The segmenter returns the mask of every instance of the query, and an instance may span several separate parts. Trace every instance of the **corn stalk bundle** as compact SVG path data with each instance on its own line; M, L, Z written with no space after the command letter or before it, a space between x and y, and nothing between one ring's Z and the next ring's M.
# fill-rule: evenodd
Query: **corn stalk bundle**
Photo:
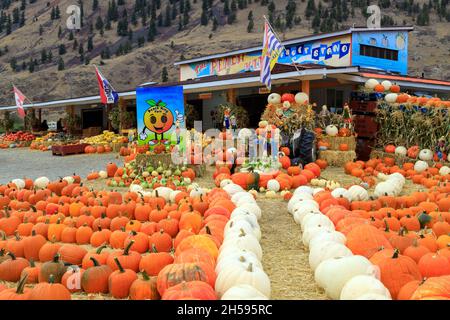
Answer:
M377 136L377 147L383 147L388 144L401 145L407 147L417 145L422 148L434 149L440 138L444 137L447 144L450 140L450 109L446 107L422 107L410 104L401 104L395 103L391 104L384 102L379 102L376 112L376 120L380 127ZM447 152L450 147L447 145Z
M274 125L281 130L289 134L292 134L299 129L304 128L309 130L313 130L315 126L316 119L316 115L311 105L301 105L296 103L292 103L290 109L283 112L283 104L268 104L261 118L262 121L267 121L269 124Z

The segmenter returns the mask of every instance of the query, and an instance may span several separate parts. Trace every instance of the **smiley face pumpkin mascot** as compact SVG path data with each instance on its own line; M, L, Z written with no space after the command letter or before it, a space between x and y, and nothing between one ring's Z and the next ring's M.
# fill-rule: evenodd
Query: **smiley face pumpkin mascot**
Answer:
M149 143L152 147L158 144L168 145L170 141L164 138L164 133L170 130L174 123L174 118L173 114L170 109L167 108L165 103L161 101L157 102L153 100L148 100L149 107L144 114L144 128L140 135L141 140L146 140L148 136L146 132L148 130L154 134L154 139L150 140Z

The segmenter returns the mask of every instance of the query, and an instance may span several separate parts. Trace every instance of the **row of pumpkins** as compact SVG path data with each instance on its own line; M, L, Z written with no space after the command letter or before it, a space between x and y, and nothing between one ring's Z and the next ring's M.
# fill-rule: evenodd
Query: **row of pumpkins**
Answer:
M409 148L402 146L388 145L384 148L384 152L394 154L401 157L409 157L414 159L418 158L419 160L426 161L432 161L433 159L438 160L432 150L428 149L421 149L417 146L413 146ZM447 155L443 153L443 158L444 162L447 158Z

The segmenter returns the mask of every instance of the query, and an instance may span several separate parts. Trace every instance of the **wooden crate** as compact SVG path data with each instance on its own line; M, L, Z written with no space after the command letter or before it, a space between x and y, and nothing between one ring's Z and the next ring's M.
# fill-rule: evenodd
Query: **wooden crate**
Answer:
M52 146L52 154L55 155L65 156L67 155L80 154L85 152L84 150L90 144L75 144L73 145L66 145Z

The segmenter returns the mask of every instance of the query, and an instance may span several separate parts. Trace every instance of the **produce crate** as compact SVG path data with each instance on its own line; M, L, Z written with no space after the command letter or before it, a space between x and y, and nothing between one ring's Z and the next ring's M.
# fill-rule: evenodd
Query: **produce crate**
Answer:
M359 137L375 138L376 134L378 130L378 124L379 123L375 122L375 117L371 116L363 115L356 115L354 119L355 130Z
M375 112L375 111L377 107L377 102L375 101L355 101L355 100L350 102L350 107L353 112Z
M58 155L63 156L75 154L80 154L85 152L85 148L90 145L88 144L76 144L72 145L68 145L52 146L52 154L54 155Z

